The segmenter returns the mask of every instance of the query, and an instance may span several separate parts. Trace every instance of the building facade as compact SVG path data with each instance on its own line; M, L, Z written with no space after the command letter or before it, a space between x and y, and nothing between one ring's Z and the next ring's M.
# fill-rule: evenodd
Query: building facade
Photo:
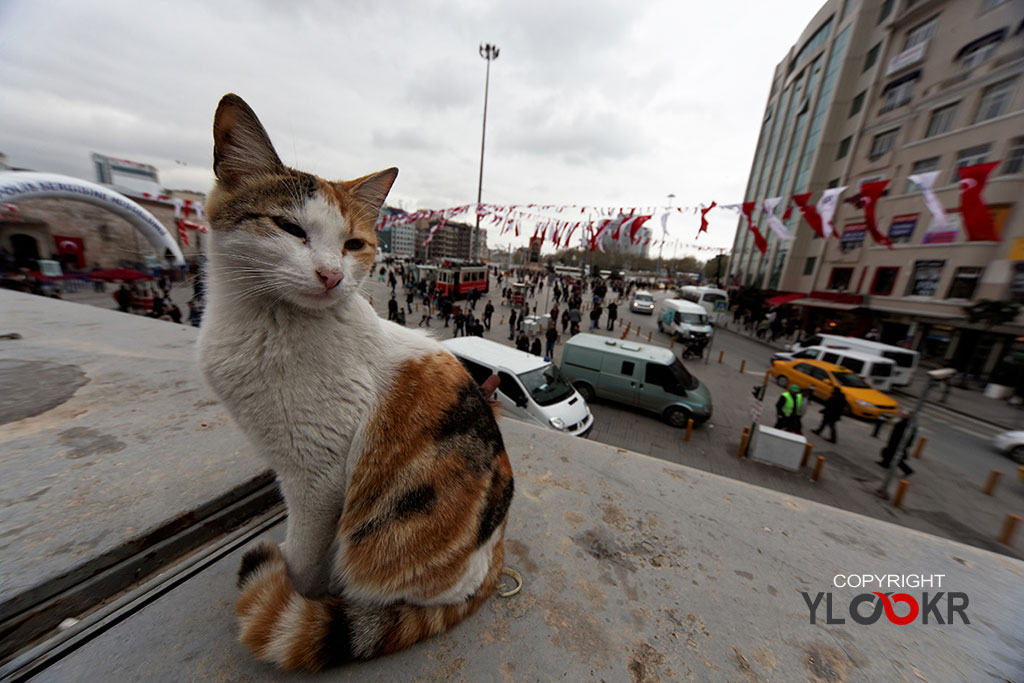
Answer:
M424 244L428 237L431 229L435 227L439 221L435 220L429 222L425 219L421 219L414 224L415 234L414 250L416 259L427 260L450 259L464 261L471 261L473 225L450 221L445 223L437 229L428 244ZM486 231L481 227L479 241L486 254Z
M994 326L968 322L965 309L983 299L1024 302L1024 231L1020 201L1024 194L1024 78L1023 2L1019 0L833 0L822 7L785 60L777 66L745 198L754 202L769 197L813 192L812 203L825 188L847 186L842 198L855 197L864 182L891 180L875 208L879 231L894 242L892 249L874 242L867 232L864 211L853 203L840 202L833 222L840 238L822 241L795 212L786 224L796 239L787 242L766 231L769 248L762 257L744 221L739 224L729 271L733 282L776 292L804 294L793 303L804 308L809 326L819 322L838 323L852 334L877 327L884 342L910 344L935 364L950 365L975 377L988 377L1015 348L1014 341L1024 330L1017 322ZM958 167L1000 160L984 191L998 234L998 241L970 241L960 225ZM941 170L934 189L947 214L948 226L937 230L919 189L906 176Z

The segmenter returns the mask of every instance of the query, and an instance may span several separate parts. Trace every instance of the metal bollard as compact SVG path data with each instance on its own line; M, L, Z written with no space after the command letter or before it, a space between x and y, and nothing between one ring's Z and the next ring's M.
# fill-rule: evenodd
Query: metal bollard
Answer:
M927 442L927 437L922 436L919 440L915 449L913 453L913 458L917 459L921 459L922 452L924 447Z
M813 447L811 442L806 443L800 466L801 469L807 466L808 464Z
M743 373L745 370L745 359L741 361L741 365L739 371L741 373Z
M982 491L986 495L992 495L995 487L1002 475L1001 471L992 470L989 475Z
M893 507L900 508L907 489L909 485L909 481L905 479L900 479L898 485L898 487L892 502Z
M718 362L720 364L722 364L724 355L724 350L723 350L721 351L720 352Z
M652 338L652 331L649 331L648 336L648 342L651 342Z
M670 340L670 349L674 349L675 339L674 335Z
M1011 513L1009 513L1006 518L999 538L1000 543L1006 545L1010 545L1018 525L1021 520L1021 516Z
M687 422L686 428L685 437L684 441L689 443L694 423L693 418L689 418Z
M641 333L641 326L638 325L638 327L636 331L636 336L638 336L639 337Z
M814 470L812 474L811 481L816 482L819 480L821 471L825 462L825 456L818 456L816 464Z
M745 455L748 444L750 433L750 427L744 427L737 458L742 459Z

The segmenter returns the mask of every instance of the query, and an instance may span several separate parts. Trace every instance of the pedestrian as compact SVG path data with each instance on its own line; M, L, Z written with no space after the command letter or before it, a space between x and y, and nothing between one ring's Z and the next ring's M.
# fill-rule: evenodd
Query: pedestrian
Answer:
M579 308L579 304L574 302L572 305L573 307L569 311L569 319L572 324L578 328L580 322L582 318L581 313Z
M561 321L562 333L565 334L568 328L570 321L570 313L568 309L563 311L561 315Z
M516 339L516 348L520 350L525 352L529 352L530 343L524 331L520 331Z
M491 327L491 322L493 314L495 309L490 298L487 302L484 309L483 323L487 331L490 331Z
M406 300L408 311L411 314L413 310L414 290L410 288L407 292L406 296Z
M393 292L388 302L388 321L396 321L399 307L394 293Z
M530 350L531 354L539 357L541 354L541 341L539 335L533 339Z
M470 309L475 311L475 307L480 297L480 292L477 288L470 291L469 295Z
M608 304L608 319L607 330L612 330L615 322L617 318L617 305L614 301Z
M515 333L517 320L516 310L514 308L510 311L509 324L509 335L508 339L512 341L515 337Z
M591 311L589 315L590 320L589 331L594 331L598 326L600 315L600 306L595 305Z
M126 313L130 312L130 308L132 296L131 291L126 284L122 283L120 287L117 291L115 297L120 311Z
M889 469L893 459L896 455L910 424L909 413L900 410L899 421L893 427L886 445L881 452L881 460L876 464L885 469ZM898 466L907 476L915 472L906 462L909 452L909 448L916 436L916 424L912 429L900 456Z
M553 318L549 323L545 334L546 340L546 345L545 356L549 359L553 359L554 355L555 346L558 338L558 334L555 322Z
M444 321L444 327L448 328L450 319L452 312L452 303L446 294L439 302L439 312Z
M797 424L795 419L803 405L803 397L797 384L791 384L789 388L783 391L776 404L777 418L775 425L775 429L781 429L786 431L795 432Z
M812 432L820 436L826 427L830 429L831 437L827 440L835 444L837 440L835 424L841 419L844 409L848 406L847 401L839 386L835 386L832 393L826 401L821 411L822 417L821 425Z
M465 331L466 317L463 313L460 307L455 307L454 324L454 332L453 336L457 338L461 334L465 336Z

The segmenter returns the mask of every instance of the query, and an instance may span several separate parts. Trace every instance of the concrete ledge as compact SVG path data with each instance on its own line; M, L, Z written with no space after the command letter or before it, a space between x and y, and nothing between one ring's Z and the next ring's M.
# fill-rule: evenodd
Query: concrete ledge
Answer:
M505 420L502 428L518 479L508 530L506 564L522 572L526 587L512 599L493 598L475 615L452 631L393 656L326 672L320 680L687 680L976 680L984 678L1019 680L1024 673L1019 617L1024 609L1023 562L868 518L636 454ZM240 549L100 635L45 671L46 680L297 680L253 661L234 640L235 575ZM871 626L854 624L846 611L851 597L866 590L832 588L834 574L945 574L942 590L968 593L970 624L894 626L883 618ZM846 616L846 624L825 624L824 607L812 626L803 593L833 592L834 616ZM277 541L284 535L281 525L265 535Z

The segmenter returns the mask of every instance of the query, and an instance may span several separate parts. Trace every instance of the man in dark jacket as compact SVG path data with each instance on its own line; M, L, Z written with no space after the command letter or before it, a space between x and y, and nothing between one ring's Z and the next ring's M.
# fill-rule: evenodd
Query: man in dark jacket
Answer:
M613 330L615 322L617 318L617 305L614 301L608 304L608 317L607 330Z
M397 319L398 307L399 309L398 303L394 294L393 293L388 302L388 320L393 321Z
M558 332L553 318L549 323L545 333L546 341L546 357L553 360L556 342L558 338Z
M897 453L910 425L910 419L908 413L901 411L899 415L900 419L892 428L887 445L882 449L881 460L877 463L880 467L888 469ZM906 475L913 474L913 469L906 462L910 447L916 436L916 424L911 431L902 450L898 466Z
M513 341L517 321L517 317L516 310L513 308L510 313L509 324L509 335L508 339Z
M488 331L491 329L491 320L495 309L490 299L488 301L484 309L483 322L484 325Z
M837 439L835 425L841 419L844 409L848 406L847 401L840 388L835 386L831 395L826 401L822 410L822 421L820 425L817 429L811 431L820 436L826 427L830 429L831 436L828 440L835 444Z
M524 331L520 331L516 340L516 345L517 349L525 352L529 352L530 348L530 342Z

